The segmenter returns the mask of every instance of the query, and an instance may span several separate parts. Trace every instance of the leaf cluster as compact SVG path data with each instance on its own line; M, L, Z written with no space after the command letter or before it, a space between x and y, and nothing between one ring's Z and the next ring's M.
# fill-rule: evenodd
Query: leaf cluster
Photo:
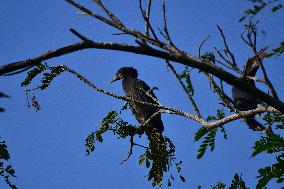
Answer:
M156 186L157 185L161 187L163 182L163 178L165 173L168 173L167 185L169 188L172 184L172 182L175 178L172 173L171 168L174 166L178 175L179 179L183 182L185 182L185 178L181 175L181 169L182 161L178 161L175 155L175 146L171 140L167 137L162 135L157 135L154 144L150 144L150 148L146 150L144 154L140 155L139 161L139 165L145 165L149 170L149 172L147 176L149 181L152 180L152 186ZM155 145L155 148L151 147L151 145ZM152 139L150 142L151 143Z
M240 176L236 173L234 176L234 177L230 186L229 185L229 189L249 189L246 185L241 176ZM226 184L222 182L218 182L216 185L212 186L211 185L211 189L224 189L226 188ZM202 188L199 184L198 189L202 189Z
M209 129L205 127L202 127L196 132L194 140L195 142L198 141L203 138L203 140L198 151L197 159L201 159L205 153L208 147L210 147L210 151L213 151L215 148L215 139L217 134L217 130L220 130L223 135L224 138L227 139L227 133L224 127L219 128L215 128ZM206 121L217 120L221 119L225 117L224 111L219 109L218 108L216 116L208 116Z
M240 17L239 22L241 22L247 18L251 19L252 18L258 14L266 8L271 6L270 11L274 13L282 9L284 4L280 3L279 2L278 4L279 0L247 0L250 1L255 4L251 7L245 10L242 16Z
M10 177L16 177L15 175L15 171L11 165L5 165L6 163L10 158L9 151L8 153L7 144L6 146L5 141L2 141L0 137L0 175L11 189L17 189L17 187L10 181Z
M259 140L255 142L255 144L253 148L254 150L252 154L253 157L262 153L273 154L281 154L276 156L276 161L273 165L267 166L258 170L259 175L255 178L258 178L258 183L256 187L258 189L264 188L272 179L276 179L277 184L278 183L283 183L284 179L284 139L278 134L271 132L273 131L267 131L266 136L262 136ZM277 129L281 130L284 129L284 117L279 114L275 113L273 114L268 114L264 116L264 120L265 120L267 125L270 125L275 124Z
M181 74L179 75L180 79L185 80L186 84L186 92L192 96L194 95L194 88L192 84L190 73L190 71L188 67L185 67L185 68Z
M27 87L32 81L36 76L42 73L44 74L41 80L41 84L36 88L32 90L39 89L43 90L47 88L53 80L53 79L66 70L61 66L51 67L50 67L45 64L40 64L35 67L35 68L28 72L28 74L25 79L21 84L21 86ZM50 71L49 72L45 72L46 71Z
M137 128L129 124L118 117L118 113L115 111L110 111L102 120L100 124L100 128L96 131L89 134L85 140L86 154L88 155L95 150L95 141L97 141L101 143L103 142L103 136L106 132L110 131L120 139L124 139L129 136L131 136L137 132L138 130Z
M8 98L10 97L6 94L0 91L0 98ZM0 112L4 112L6 110L4 108L0 107Z
M41 82L37 87L30 89L26 90L26 94L28 103L28 107L34 107L36 110L37 111L41 109L40 104L39 104L33 91L40 89L41 90L47 89L53 80L55 78L65 71L65 70L62 66L50 67L46 64L40 64L36 66L36 67L29 71L25 79L21 84L22 87L26 87L29 85L30 85L34 78L40 74L42 74L42 77Z

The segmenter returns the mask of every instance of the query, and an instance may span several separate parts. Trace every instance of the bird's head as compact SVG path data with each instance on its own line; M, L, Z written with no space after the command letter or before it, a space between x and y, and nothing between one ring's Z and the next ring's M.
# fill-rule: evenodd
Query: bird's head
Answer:
M132 67L123 67L119 69L116 73L114 77L109 83L112 83L121 79L129 77L136 78L137 78L138 74L136 69Z

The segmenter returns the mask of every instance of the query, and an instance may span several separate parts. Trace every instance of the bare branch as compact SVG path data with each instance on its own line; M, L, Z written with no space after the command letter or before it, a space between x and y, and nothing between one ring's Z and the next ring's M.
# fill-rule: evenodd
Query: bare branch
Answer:
M229 63L232 67L234 70L239 71L241 70L238 68L238 67L233 53L231 52L227 43L227 41L223 32L221 28L217 25L217 27L223 39L223 42L225 46L227 54L228 53L229 53L231 60L231 62Z
M210 37L210 35L207 36L209 37L207 37L203 40L199 46L198 51L198 56L200 60L201 58L201 50L204 44Z
M127 156L121 163L122 164L128 160L131 156L133 152L133 148L134 142L133 143L134 137L132 134L130 137L130 148L129 152Z
M148 1L147 9L146 16L147 14L147 18L148 22L147 20L146 25L145 31L146 29L146 35L150 36L149 35L149 25L150 21L151 7L151 2L153 1L149 0Z
M149 28L153 36L157 43L159 40L150 22L150 12L148 12L149 14L148 16L143 9L142 4L142 0L139 0L139 6L141 13L142 16L145 22L146 28L146 36L149 37L150 37L149 32ZM151 2L150 1L150 5L148 1L148 7L150 10L149 5L151 6Z
M124 27L123 23L114 15L113 16L112 12L107 9L100 0L93 0L93 2L95 2L98 6L102 8L102 9L109 17L113 22L121 26L122 27Z
M195 112L199 118L203 118L202 117L198 108L195 101L192 96L188 91L186 88L185 84L183 82L179 76L174 68L167 59L166 61L167 65L173 73L174 75L178 80L184 92L185 92L191 103Z
M71 28L69 29L71 33L72 33L76 36L83 41L87 43L89 42L93 42L92 41L81 34L74 29Z

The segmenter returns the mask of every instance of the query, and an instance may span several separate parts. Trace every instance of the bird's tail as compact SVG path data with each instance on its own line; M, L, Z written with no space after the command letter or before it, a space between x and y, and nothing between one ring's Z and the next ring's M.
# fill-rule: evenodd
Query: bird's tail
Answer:
M148 136L150 153L150 157L152 160L152 165L151 169L149 173L149 177L148 178L149 180L153 178L156 183L158 183L162 182L163 174L163 172L167 170L167 154L166 143L164 137L161 133L157 132L152 132L147 134Z

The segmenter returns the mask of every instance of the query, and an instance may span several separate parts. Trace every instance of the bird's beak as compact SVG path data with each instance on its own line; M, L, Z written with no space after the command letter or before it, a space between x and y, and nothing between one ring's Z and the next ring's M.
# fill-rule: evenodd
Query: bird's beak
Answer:
M116 75L113 79L108 82L110 84L116 81L121 79L122 78L118 75Z

